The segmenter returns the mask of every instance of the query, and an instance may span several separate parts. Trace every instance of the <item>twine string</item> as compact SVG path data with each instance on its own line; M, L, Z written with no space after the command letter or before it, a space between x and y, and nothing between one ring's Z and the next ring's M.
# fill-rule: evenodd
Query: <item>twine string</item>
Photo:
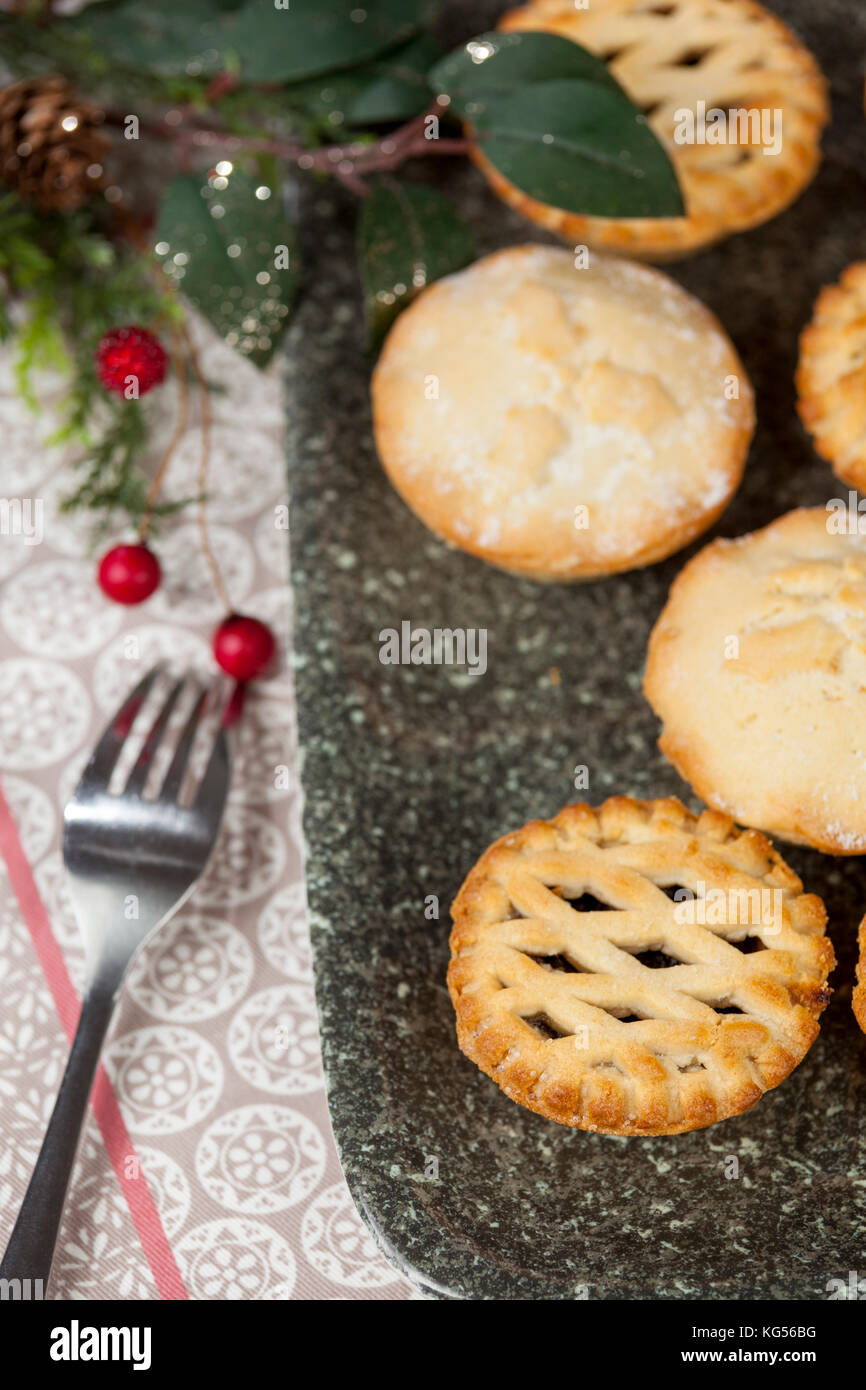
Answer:
M180 441L187 428L189 416L189 394L185 363L181 348L181 335L176 325L172 325L172 349L170 357L178 391L178 411L174 430L149 487L138 533L139 544L146 544L151 529L153 510L159 498L169 464Z
M227 613L233 610L211 543L206 510L206 489L210 458L210 444L212 420L209 389L201 368L197 349L185 324L181 328L190 366L197 385L199 394L201 437L202 443L198 475L198 491L197 516L201 547L216 592Z

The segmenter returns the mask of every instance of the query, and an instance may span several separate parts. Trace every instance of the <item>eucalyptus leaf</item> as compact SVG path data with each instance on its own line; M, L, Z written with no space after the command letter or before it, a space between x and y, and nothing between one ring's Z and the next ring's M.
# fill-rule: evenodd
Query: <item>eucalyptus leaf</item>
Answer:
M423 111L430 104L431 92L426 72L443 50L430 34L419 34L408 42L369 62L347 72L328 75L289 87L286 94L290 101L299 102L310 114L329 120L335 126L363 126L407 119Z
M220 335L236 349L262 367L271 358L287 326L297 284L298 260L295 228L285 220L277 188L266 200L256 196L258 181L239 171L231 172L224 190L202 176L182 175L171 182L165 192L155 235L156 252L164 268L187 299L206 316Z
M422 185L387 183L378 184L363 202L358 233L360 266L371 348L378 346L396 316L426 285L465 266L475 255L474 237L449 200L435 190Z
M351 0L283 0L283 8L276 8L273 0L249 0L234 16L233 30L227 38L238 60L241 78L248 82L293 81L356 66L408 39L431 17L431 0Z
M480 149L499 172L529 196L565 211L603 217L676 217L685 211L673 164L644 117L611 76L603 62L574 43L554 35L517 33L510 35L484 34L466 44L433 67L429 78L435 90L449 96L451 109L467 121Z

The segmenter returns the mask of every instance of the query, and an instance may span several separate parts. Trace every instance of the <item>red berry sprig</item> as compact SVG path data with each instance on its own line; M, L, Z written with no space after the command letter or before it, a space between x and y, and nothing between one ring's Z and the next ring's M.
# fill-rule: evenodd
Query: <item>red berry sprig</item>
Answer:
M244 683L254 679L267 671L273 661L276 649L275 639L270 629L258 619L249 616L233 613L228 616L215 631L212 644L214 657L221 669L240 683Z
M101 339L95 355L97 372L102 385L110 392L135 398L141 397L163 381L167 368L167 355L158 338L145 328L135 324L107 331Z
M161 571L158 559L148 547L142 544L126 544L113 547L101 558L97 574L99 586L108 598L123 605L133 605L143 602L158 588L161 578Z

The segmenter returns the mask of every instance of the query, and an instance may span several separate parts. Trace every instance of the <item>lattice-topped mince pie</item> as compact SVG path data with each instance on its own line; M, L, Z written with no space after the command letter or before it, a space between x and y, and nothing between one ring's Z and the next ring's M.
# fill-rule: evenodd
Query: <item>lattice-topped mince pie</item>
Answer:
M816 300L811 321L801 334L797 374L798 408L801 419L812 435L817 452L830 462L837 475L853 487L866 491L866 261L848 265L838 283L824 287Z
M695 818L676 798L645 802L615 796L595 810L584 804L568 806L551 821L534 821L493 844L470 872L454 904L449 977L460 1048L515 1101L565 1125L619 1135L673 1134L699 1128L747 1110L798 1065L818 1034L818 1019L830 996L826 977L835 962L820 898L802 892L802 883L760 832L739 830L727 816L707 810Z
M725 236L761 224L785 209L811 181L820 161L820 135L829 114L825 81L812 55L777 17L752 0L598 0L579 7L566 0L534 0L528 5L505 14L498 27L505 30L544 30L568 38L607 60L612 74L645 114L649 125L673 158L688 216L657 219L616 219L576 215L531 199L497 172L479 152L476 157L497 194L523 214L574 244L585 243L652 260L686 255ZM693 112L696 140L681 143L674 137L691 133L683 112Z

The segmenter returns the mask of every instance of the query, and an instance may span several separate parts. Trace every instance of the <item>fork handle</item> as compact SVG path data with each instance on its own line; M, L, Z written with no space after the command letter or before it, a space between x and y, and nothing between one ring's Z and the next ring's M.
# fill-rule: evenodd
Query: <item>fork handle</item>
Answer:
M68 1186L76 1155L102 1045L113 1012L115 997L112 993L88 993L85 997L71 1051L44 1140L0 1268L0 1278L41 1281L40 1295L45 1296Z

